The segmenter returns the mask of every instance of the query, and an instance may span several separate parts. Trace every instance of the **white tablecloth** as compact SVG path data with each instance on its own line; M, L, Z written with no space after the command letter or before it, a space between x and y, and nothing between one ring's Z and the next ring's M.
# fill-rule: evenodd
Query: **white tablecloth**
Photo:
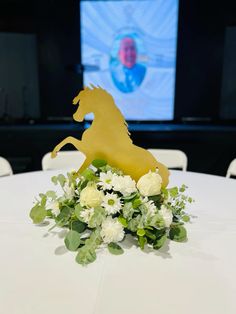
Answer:
M86 267L79 266L74 260L76 254L65 249L61 231L57 229L48 234L49 225L41 227L33 225L28 215L34 198L38 193L54 188L49 177L58 173L54 171L29 173L0 179L0 314L40 314L45 313L66 314L139 314L143 313L158 314L236 314L236 180L215 176L186 172L172 171L170 186L185 184L190 188L186 192L196 200L189 211L194 217L191 223L185 224L188 231L188 241L184 243L171 242L159 251L141 250L133 246L131 241L125 241L125 254L115 257L104 250L100 250L94 263Z

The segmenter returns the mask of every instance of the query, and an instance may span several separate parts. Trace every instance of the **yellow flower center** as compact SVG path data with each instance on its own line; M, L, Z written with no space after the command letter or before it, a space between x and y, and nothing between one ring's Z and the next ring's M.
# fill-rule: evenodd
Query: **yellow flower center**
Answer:
M112 206L113 204L114 206L115 202L113 199L109 199L108 201L108 205Z

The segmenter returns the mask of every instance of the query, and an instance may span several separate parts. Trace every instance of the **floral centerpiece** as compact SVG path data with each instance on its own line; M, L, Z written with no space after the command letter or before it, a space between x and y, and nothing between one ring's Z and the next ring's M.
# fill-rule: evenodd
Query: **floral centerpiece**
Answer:
M168 188L162 186L162 178L157 171L150 171L144 175L136 182L128 175L124 175L121 170L111 167L106 161L97 159L92 162L92 167L86 169L80 174L73 172L67 173L67 177L61 174L52 178L53 183L61 186L62 192L59 196L55 191L49 191L44 194L39 194L39 198L29 214L35 224L41 223L46 219L54 220L55 224L50 229L56 226L68 229L64 242L68 250L77 252L76 260L79 264L86 265L96 260L96 251L99 246L105 245L111 254L123 254L122 242L128 233L133 237L138 245L142 250L147 245L156 250L160 249L168 239L181 242L187 240L187 235L184 223L189 221L189 216L185 211L186 203L191 203L192 199L184 194L186 186Z

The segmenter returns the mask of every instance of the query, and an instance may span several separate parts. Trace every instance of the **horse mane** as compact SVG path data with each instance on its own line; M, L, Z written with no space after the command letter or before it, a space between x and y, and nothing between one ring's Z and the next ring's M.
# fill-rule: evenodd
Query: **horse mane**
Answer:
M95 102L97 98L98 99L102 99L103 103L105 103L110 110L115 112L116 119L112 122L116 123L119 128L119 132L123 132L129 136L130 138L130 133L128 130L128 125L126 121L119 108L117 107L113 98L107 91L100 87L95 87L95 86L91 84L91 87L86 87L74 98L73 103L73 104L77 105L79 101L83 101L84 96L85 97L89 97L93 102L93 98Z

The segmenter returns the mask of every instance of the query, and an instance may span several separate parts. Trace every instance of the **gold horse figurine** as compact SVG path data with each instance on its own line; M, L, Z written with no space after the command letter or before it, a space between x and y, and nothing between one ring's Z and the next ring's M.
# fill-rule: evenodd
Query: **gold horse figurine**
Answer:
M56 157L57 152L65 145L69 143L73 145L78 150L86 155L86 159L78 171L80 173L88 167L94 159L101 159L106 160L109 165L121 169L124 173L130 175L136 182L143 175L151 171L155 171L157 167L163 181L163 186L168 186L169 170L162 164L156 160L150 152L133 144L128 131L127 124L122 114L115 104L112 96L102 88L93 86L90 88L87 87L74 98L73 103L75 105L79 104L77 111L73 115L74 120L80 122L84 120L85 115L92 112L95 116L91 126L83 133L81 140L75 138L70 136L66 138L56 146L51 154L52 158Z

